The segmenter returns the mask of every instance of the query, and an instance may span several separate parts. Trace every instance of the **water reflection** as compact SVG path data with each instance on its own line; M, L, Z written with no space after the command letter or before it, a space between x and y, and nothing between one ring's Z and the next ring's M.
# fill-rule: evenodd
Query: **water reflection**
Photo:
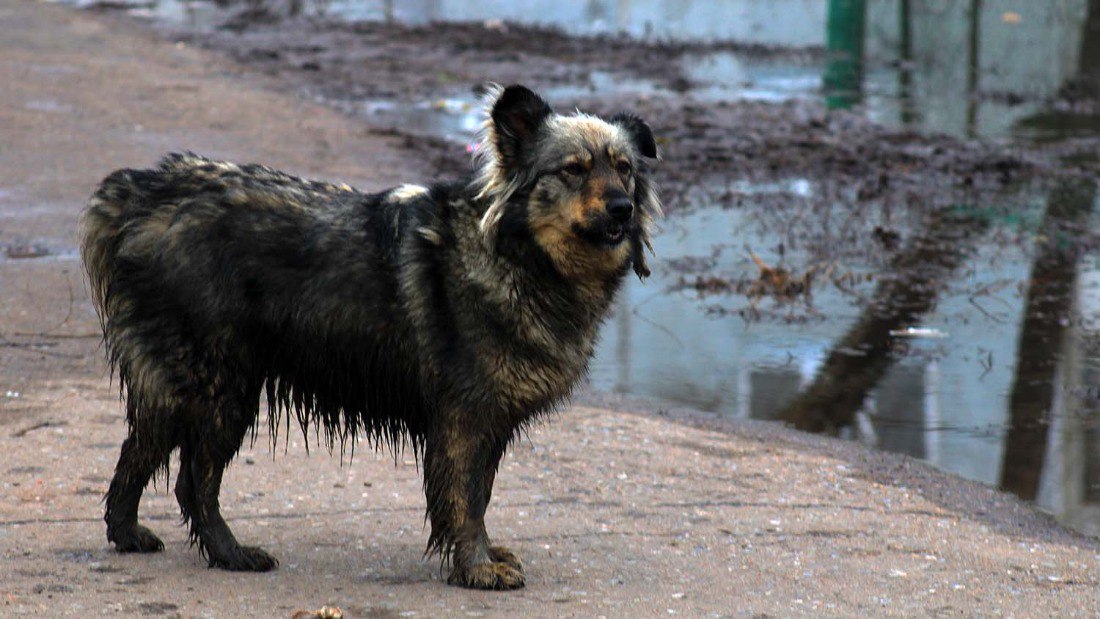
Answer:
M1040 231L1039 241L1028 284L1019 348L1023 353L1018 357L1009 405L1009 418L1004 460L1000 478L1001 487L1027 499L1036 498L1044 465L1052 414L1065 396L1060 389L1058 371L1066 358L1065 351L1074 301L1078 262L1078 241L1073 237L1092 209L1096 189L1090 180L1057 188L1051 194Z
M850 294L827 284L815 288L812 317L790 321L787 310L765 313L759 322L735 317L751 301L731 291L703 296L681 285L686 270L731 275L755 270L747 245L771 265L783 260L795 271L814 257L791 249L782 257L774 251L780 239L751 203L777 193L798 201L785 187L814 185L796 178L789 183L745 189L747 207L723 211L703 210L672 217L655 243L663 268L645 285L628 285L604 334L592 370L593 387L655 397L738 417L786 420L808 429L832 431L882 448L921 458L953 472L1031 496L1081 530L1100 532L1100 381L1100 266L1079 254L1076 243L1096 200L1092 183L1064 185L1049 192L985 196L975 208L944 208L900 231L902 241L886 266L856 259L847 265L861 274L881 270L882 276ZM945 334L944 338L906 337L905 327L932 327L915 335ZM867 231L883 224L873 213L859 223ZM870 233L851 237L873 243ZM845 248L844 255L869 255Z
M856 322L837 342L829 352L813 381L792 403L780 412L779 418L802 430L833 433L852 425L868 394L880 381L907 346L896 334L921 322L922 317L932 309L942 288L971 251L976 236L986 228L986 218L953 210L933 213L925 229L918 231L909 247L896 255Z
M1079 73L1082 66L1100 62L1100 48L1095 41L1095 3L1085 0L1049 0L1042 2L1010 3L998 1L960 0L945 2L913 2L909 0L877 0L868 3L866 51L879 70L870 72L864 86L868 93L866 104L872 116L881 121L917 129L939 131L961 136L1030 137L1037 128L1018 130L1019 121L1041 110L1047 99L1060 93ZM1041 133L1049 135L1058 128L1042 126Z

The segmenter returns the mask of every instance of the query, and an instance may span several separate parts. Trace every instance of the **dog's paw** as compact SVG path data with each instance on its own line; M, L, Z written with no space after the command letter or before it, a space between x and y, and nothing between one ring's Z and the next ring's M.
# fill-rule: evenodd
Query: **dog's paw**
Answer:
M145 553L158 552L164 550L164 544L152 531L141 525L134 525L131 529L113 534L110 539L115 545L116 550L121 553Z
M489 555L492 561L507 564L522 573L523 571L522 563L516 555L506 547L502 546L493 546L489 548Z
M238 546L226 556L222 557L211 556L209 563L210 567L215 567L231 571L241 571L264 572L271 571L278 567L279 563L274 557L259 547Z
M475 589L494 590L510 590L525 587L525 577L516 557L506 550L500 549L510 557L514 564L505 562L495 561L466 566L456 567L448 579L448 584L458 586Z

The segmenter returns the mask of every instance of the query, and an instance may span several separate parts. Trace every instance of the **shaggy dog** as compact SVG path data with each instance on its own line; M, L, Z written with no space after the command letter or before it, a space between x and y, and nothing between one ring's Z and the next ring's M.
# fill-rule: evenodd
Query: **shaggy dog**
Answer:
M219 490L224 470L258 421L261 395L265 391L272 432L283 414L294 416L303 428L320 423L329 445L365 435L376 447L408 440L422 460L431 530L426 551L451 560L450 584L489 590L523 587L525 574L515 554L491 543L483 521L500 459L519 430L563 400L586 371L599 328L628 270L648 276L644 253L660 204L645 163L658 154L646 123L627 113L605 120L582 113L559 115L527 87L489 88L486 122L471 178L424 187L409 185L370 195L345 186L304 180L258 165L237 165L186 154L167 155L155 169L116 171L102 182L82 215L81 252L104 333L108 361L120 377L129 429L106 499L107 538L122 552L161 551L163 543L137 519L142 490L178 447L181 466L174 490L192 538L211 565L231 570L270 571L278 562L263 549L240 545L219 512Z

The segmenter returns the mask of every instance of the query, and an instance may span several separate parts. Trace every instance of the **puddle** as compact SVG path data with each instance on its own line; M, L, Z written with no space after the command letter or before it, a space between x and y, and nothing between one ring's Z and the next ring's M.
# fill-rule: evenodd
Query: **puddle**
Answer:
M763 101L777 103L798 99L808 99L820 96L822 87L821 67L811 62L799 63L755 58L751 59L732 52L687 55L682 60L683 72L692 85L691 95L703 101Z
M178 24L203 31L213 30L226 21L231 12L216 2L201 0L46 0L53 2L59 2L83 9L105 11L121 10L138 17Z
M766 297L751 300L744 291L702 294L682 283L698 275L754 279L759 271L751 254L770 266L783 264L793 273L804 272L823 259L803 243L781 255L774 250L783 241L759 208L704 209L669 218L654 243L661 267L647 283L629 282L605 328L590 375L593 388L661 399L729 416L838 427L840 435L927 461L943 469L1031 497L1078 529L1100 535L1100 392L1095 386L1100 374L1100 257L1065 258L1072 250L1033 242L1052 226L1051 217L1084 217L1093 210L1095 194L1090 187L1079 192L992 197L1005 202L992 218L929 225L931 230L893 222L902 239L889 264L876 263L873 230L889 223L848 206L816 221L803 237L828 236L828 228L853 226L853 231L827 259L842 256L834 273L852 272L843 289L821 276L814 287L810 306L798 298L785 305ZM772 194L805 197L814 187L805 180L794 179L780 185L741 188L750 201ZM974 227L967 236L958 236L960 224ZM839 219L847 209L858 222Z
M335 102L337 106L362 116L369 122L378 127L396 130L417 136L439 138L462 143L469 143L480 127L482 120L482 116L478 102L472 94L466 98L449 98L407 105L389 101Z
M477 98L471 93L452 93L446 98L405 104L390 100L330 101L333 105L362 116L374 125L418 136L441 138L464 144L469 143L480 127L482 116ZM779 102L815 96L820 90L820 74L804 67L762 64L738 65L736 80L729 82L719 80L709 81L708 69L702 68L735 56L717 54L685 59L695 85L691 90L691 96L702 101L756 101ZM568 101L605 93L643 97L658 97L668 93L667 89L652 81L626 78L604 71L591 71L585 83L552 86L541 89L540 93L550 101Z

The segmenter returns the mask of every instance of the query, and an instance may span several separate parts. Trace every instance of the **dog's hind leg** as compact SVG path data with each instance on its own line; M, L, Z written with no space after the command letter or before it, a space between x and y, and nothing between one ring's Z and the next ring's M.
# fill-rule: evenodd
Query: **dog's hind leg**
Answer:
M175 490L184 517L190 524L192 541L198 543L210 566L235 571L268 571L277 567L278 561L261 548L240 546L220 512L219 493L224 471L239 449L256 416L259 395L256 389L256 398L250 402L240 397L224 397L205 410L198 411L180 446L180 469Z
M479 424L451 419L428 436L425 452L425 488L432 527L429 548L450 555L453 569L448 579L449 584L480 589L513 589L525 586L525 577L519 560L505 548L492 546L485 528L484 517L489 500L496 469L504 450L504 443L487 436L480 436L470 431Z
M105 520L107 524L107 537L119 552L153 552L163 550L164 546L160 539L147 528L138 523L138 507L144 489L157 468L165 466L173 445L153 427L141 432L132 427L128 438L123 442L119 460L106 496Z

